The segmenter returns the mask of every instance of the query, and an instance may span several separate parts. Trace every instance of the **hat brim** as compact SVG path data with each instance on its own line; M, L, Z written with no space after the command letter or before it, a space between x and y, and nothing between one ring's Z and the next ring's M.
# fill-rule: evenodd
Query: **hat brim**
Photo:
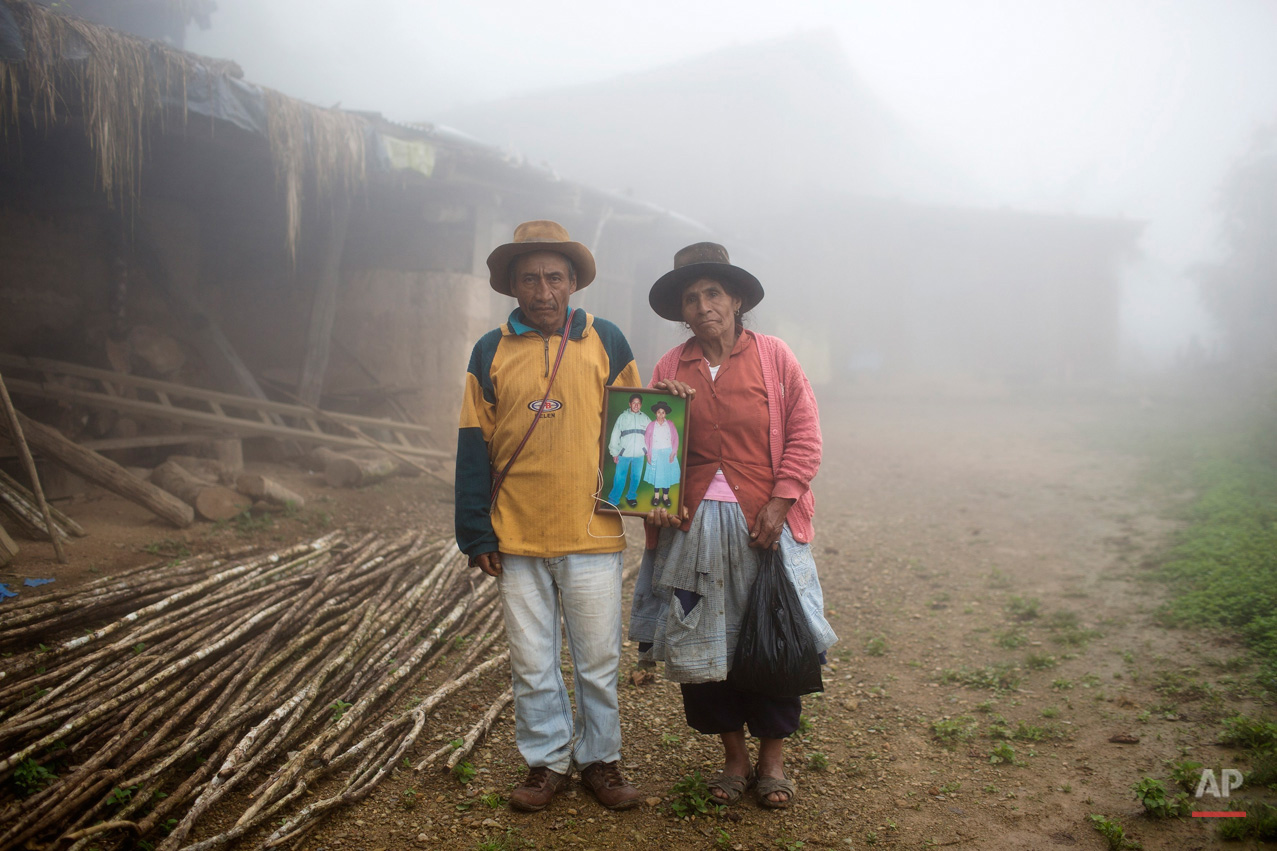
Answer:
M487 265L490 271L490 285L493 290L504 295L513 295L510 291L509 266L514 259L525 254L542 251L548 251L562 254L571 260L577 276L576 289L582 290L593 281L596 275L595 261L589 249L579 242L518 242L504 244L493 250L487 259Z
M764 290L757 278L747 271L735 265L716 262L702 262L683 266L666 273L653 284L649 292L649 304L656 314L663 318L677 322L683 321L682 310L682 292L688 284L705 277L727 282L741 300L741 313L747 312L757 306L764 298Z

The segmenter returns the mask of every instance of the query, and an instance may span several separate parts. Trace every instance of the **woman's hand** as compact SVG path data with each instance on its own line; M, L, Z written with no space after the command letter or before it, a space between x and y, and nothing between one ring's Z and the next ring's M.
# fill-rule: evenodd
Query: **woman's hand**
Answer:
M680 526L689 517L688 508L684 505L677 514L672 513L663 507L657 507L648 512L645 518L645 524L660 528L671 528Z
M695 389L683 382L673 379L663 379L652 384L652 389L659 390L672 393L681 398L691 399L695 394Z
M772 497L759 512L750 533L750 547L760 549L777 549L783 527L788 511L796 500L777 497Z
M671 452L668 461L672 464L675 460L676 456L676 452Z

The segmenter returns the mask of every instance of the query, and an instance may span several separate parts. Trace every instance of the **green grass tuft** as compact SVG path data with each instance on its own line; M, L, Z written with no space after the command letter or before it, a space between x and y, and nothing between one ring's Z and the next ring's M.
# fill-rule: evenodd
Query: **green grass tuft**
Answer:
M1172 589L1173 599L1160 610L1161 621L1171 626L1222 627L1238 631L1266 665L1260 681L1273 688L1277 683L1277 609L1277 423L1269 422L1229 445L1217 448L1213 457L1198 464L1196 484L1200 495L1190 511L1189 523L1159 574Z

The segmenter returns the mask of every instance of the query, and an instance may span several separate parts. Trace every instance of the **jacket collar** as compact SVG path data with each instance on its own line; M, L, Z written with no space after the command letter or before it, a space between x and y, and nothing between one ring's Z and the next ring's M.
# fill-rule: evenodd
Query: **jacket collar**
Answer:
M521 335L529 333L545 336L536 328L527 324L520 308L516 307L509 316L507 323L503 328L503 333L513 335ZM584 309L577 308L573 315L571 328L569 332L569 339L579 340L584 337L592 318L587 313Z

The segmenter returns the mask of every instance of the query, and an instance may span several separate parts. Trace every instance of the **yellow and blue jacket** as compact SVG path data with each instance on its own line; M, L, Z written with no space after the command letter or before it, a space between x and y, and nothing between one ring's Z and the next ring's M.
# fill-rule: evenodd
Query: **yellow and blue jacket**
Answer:
M494 551L518 555L549 557L575 553L614 553L624 548L624 534L619 515L594 513L598 483L605 386L641 386L641 379L627 340L615 325L579 309L574 313L565 352L544 410L537 410L545 393L561 337L558 332L548 337L525 323L517 307L506 323L484 335L474 346L468 368L459 425L455 487L455 528L459 548L470 557ZM542 418L507 475L494 505L488 508L493 477L506 464L537 415Z

